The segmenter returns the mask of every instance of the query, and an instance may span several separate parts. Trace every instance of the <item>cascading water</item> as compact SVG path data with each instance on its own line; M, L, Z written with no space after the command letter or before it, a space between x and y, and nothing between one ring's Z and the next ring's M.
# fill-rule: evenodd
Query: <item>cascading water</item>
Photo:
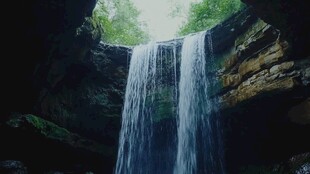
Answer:
M156 65L155 67L158 46L151 42L148 46L136 46L133 51L126 90L125 101L123 112L122 128L121 130L117 163L116 168L116 173L124 173L129 174L140 173L149 168L145 162L150 155L150 140L152 136L152 130L150 127L152 120L149 115L145 106L147 93L153 89L147 89L148 80L152 80L151 85L155 84L155 79L150 76L155 76L156 70ZM139 161L143 164L140 167ZM147 172L147 170L143 172Z
M215 96L211 98L209 94L213 87L214 80L211 72L213 64L212 41L210 33L203 32L185 38L182 47L178 47L178 42L162 43L151 43L147 45L141 45L134 48L130 64L124 107L122 118L122 125L119 142L118 157L115 172L117 174L184 174L224 173L222 162L220 124L216 115L217 101ZM207 38L207 45L204 44Z
M155 43L150 43L147 45L141 45L134 48L131 59L125 98L125 102L122 117L122 124L119 142L118 156L115 173L118 174L140 174L165 173L171 173L175 158L173 153L175 148L174 134L176 133L175 119L165 119L172 116L175 111L176 102L174 102L175 88L171 88L174 84L176 75L171 75L175 72L173 66L176 61L174 55L175 45L166 45ZM160 124L157 123L161 120Z
M185 38L182 48L180 73L179 101L178 110L179 108L178 122L178 138L177 157L174 172L176 174L216 173L224 173L221 164L221 155L216 148L219 144L218 134L214 133L218 131L214 126L214 118L211 113L215 114L216 108L217 106L214 100L209 98L209 93L212 83L211 79L207 75L207 67L212 67L212 45L210 44L211 38L207 37L209 44L209 57L206 58L205 42L206 34L204 31L195 35L189 36ZM211 36L208 32L206 36Z

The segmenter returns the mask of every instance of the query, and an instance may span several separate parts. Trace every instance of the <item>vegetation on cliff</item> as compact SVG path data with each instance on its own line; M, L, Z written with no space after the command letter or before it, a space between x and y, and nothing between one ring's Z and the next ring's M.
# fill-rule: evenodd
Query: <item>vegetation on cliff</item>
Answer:
M192 3L190 7L189 12L188 14L182 14L183 12L182 10L178 4L178 2L176 2L176 8L172 13L172 15L182 15L186 17L187 21L180 28L178 35L183 36L188 34L205 30L209 29L213 27L226 19L230 16L235 13L241 9L246 6L239 0L220 0L222 1L214 0L203 0L201 1L196 3Z
M101 23L103 31L102 37L104 41L112 44L131 45L135 45L149 41L149 35L147 31L146 25L138 20L139 14L140 13L130 0L99 0L95 9L93 13L93 18Z

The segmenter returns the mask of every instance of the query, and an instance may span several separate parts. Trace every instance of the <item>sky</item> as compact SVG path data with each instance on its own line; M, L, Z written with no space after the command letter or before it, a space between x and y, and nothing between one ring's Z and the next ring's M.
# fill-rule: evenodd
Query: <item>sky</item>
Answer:
M157 41L161 41L173 39L178 29L184 21L184 17L171 17L171 12L174 8L174 2L178 2L182 5L183 13L186 14L189 8L191 2L196 2L199 0L131 0L140 12L140 20L146 23L148 27L149 32L152 38Z

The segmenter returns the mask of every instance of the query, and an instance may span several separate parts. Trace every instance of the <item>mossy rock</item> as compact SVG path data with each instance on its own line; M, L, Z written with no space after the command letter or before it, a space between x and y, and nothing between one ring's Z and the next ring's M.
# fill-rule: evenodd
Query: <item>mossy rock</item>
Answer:
M49 140L54 141L68 145L73 148L83 149L84 150L89 151L106 156L113 156L113 151L112 147L109 147L98 143L92 140L82 137L77 134L70 132L66 129L59 126L51 122L30 114L18 116L9 120L6 123L9 127L23 131L26 131L45 138Z

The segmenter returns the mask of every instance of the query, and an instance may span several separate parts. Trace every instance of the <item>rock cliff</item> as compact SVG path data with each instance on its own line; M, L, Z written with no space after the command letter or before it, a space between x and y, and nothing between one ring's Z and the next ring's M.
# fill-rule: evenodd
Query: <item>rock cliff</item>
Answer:
M258 164L266 166L282 162L297 154L309 152L310 144L304 141L309 134L310 128L309 121L310 117L309 96L310 98L309 73L310 59L309 54L302 56L294 49L295 45L282 35L282 31L259 19L249 25L247 29L236 37L233 43L224 50L220 52L215 52L217 65L213 70L219 80L214 91L214 96L220 96L221 106L220 112L225 126L224 128L227 163L229 171L233 173L240 173L242 167L256 165ZM278 173L287 172L288 169L278 169ZM267 173L267 168L263 170Z

